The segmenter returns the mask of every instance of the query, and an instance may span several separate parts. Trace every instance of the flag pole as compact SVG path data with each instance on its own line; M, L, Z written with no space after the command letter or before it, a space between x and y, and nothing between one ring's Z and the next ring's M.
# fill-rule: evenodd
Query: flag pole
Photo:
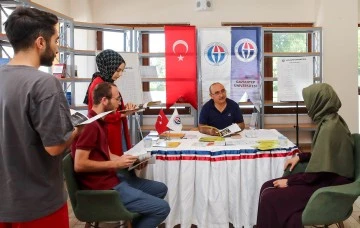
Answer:
M142 140L143 139L143 135L142 130L140 124L139 116L137 112L135 112L135 119L138 126L138 129L140 133L141 139Z

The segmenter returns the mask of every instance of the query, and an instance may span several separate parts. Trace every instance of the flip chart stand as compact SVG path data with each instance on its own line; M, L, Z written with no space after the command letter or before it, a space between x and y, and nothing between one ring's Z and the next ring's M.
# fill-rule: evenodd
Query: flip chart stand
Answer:
M297 100L296 105L296 125L294 126L296 130L296 144L298 148L299 146L299 106L298 108L299 103Z

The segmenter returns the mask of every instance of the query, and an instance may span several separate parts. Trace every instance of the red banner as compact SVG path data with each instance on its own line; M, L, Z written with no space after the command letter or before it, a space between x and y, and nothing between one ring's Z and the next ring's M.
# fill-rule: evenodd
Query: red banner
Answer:
M190 103L197 110L197 95L196 74L197 76L196 67L197 58L196 47L196 35L194 26L165 26L165 42L166 72L166 103L167 109L175 103Z
M161 109L157 118L157 120L155 124L155 128L159 135L169 129L167 127L168 121L168 120L166 116L163 111L163 109Z

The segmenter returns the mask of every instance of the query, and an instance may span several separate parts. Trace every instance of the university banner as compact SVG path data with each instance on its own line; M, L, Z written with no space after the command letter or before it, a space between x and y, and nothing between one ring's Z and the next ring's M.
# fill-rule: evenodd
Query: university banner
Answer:
M261 86L260 63L262 50L261 49L261 27L233 27L231 31L231 89L230 98L238 102L245 99L244 97L250 100L255 106L259 110L261 100L260 95Z
M229 27L225 28L204 28L198 29L198 40L199 46L200 64L199 77L201 81L201 89L202 93L201 98L202 104L210 99L209 92L209 88L212 83L217 82L222 83L227 91L230 92L230 84L231 58L229 57L230 53L231 45L231 31Z
M197 52L196 47L195 26L165 26L165 50L166 72L166 106L168 108L177 102L182 103L190 103L197 110L197 106L196 63L196 58Z

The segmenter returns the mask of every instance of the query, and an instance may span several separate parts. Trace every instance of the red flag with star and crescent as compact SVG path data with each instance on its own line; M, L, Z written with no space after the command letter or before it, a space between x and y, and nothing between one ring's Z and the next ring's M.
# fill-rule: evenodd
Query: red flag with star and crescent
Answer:
M197 110L197 86L196 73L197 75L196 64L197 60L196 35L194 26L165 26L165 47L166 69L166 107L168 108L175 103L190 103Z
M159 135L166 131L168 129L167 126L168 122L169 122L167 117L166 116L163 111L163 109L161 109L158 115L157 120L155 124L155 128Z

